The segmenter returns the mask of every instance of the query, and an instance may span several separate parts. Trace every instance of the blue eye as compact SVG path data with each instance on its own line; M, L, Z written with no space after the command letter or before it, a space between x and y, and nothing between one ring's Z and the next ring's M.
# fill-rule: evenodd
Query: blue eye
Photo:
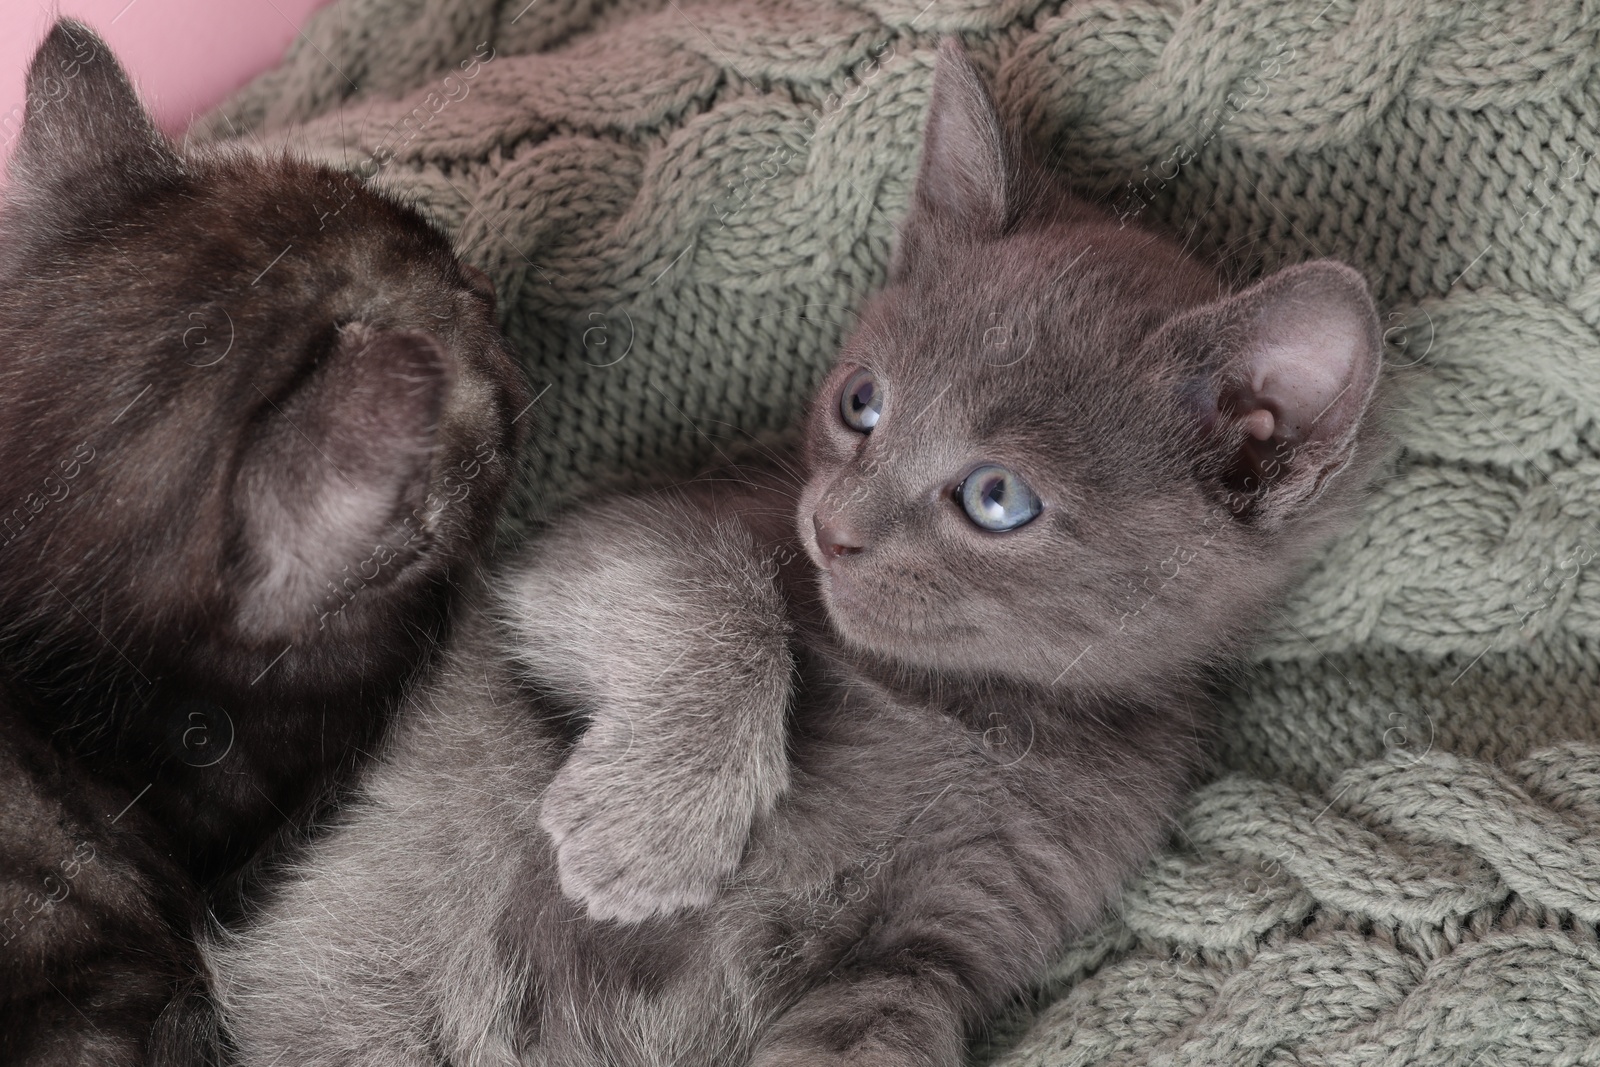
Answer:
M1043 506L1036 494L1018 475L1000 466L986 465L971 472L957 490L957 495L968 517L982 529L998 532L1013 530L1029 522L1041 512Z
M841 416L848 427L861 433L869 433L878 422L882 412L883 394L871 371L862 370L853 375L846 383L840 401Z

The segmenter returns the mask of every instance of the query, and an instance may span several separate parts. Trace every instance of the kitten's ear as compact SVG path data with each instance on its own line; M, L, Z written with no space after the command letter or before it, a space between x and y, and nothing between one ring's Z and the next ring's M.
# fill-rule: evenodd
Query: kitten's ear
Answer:
M1316 499L1329 479L1351 460L1361 422L1376 387L1382 358L1381 334L1377 313L1362 276L1344 264L1324 259L1290 267L1219 303L1185 313L1159 331L1151 342L1187 356L1205 369L1186 390L1207 441L1223 448L1223 487L1237 515L1268 524L1287 518Z
M340 610L351 591L386 584L427 548L435 513L445 502L430 494L430 471L441 417L452 386L453 374L444 346L428 333L352 326L342 330L334 351L288 399L263 405L262 423L247 443L235 489L245 578L238 614L243 629L259 637L288 637L319 626L322 615Z
M1015 160L992 98L983 79L956 38L948 38L941 42L924 132L920 163L910 210L902 226L890 267L891 281L903 275L924 231L933 226L966 236L996 235L1005 228L1012 208Z
M107 187L127 189L178 170L178 159L141 104L124 71L103 40L81 22L63 18L56 23L32 59L26 82L26 112L17 150L10 166L12 183L32 192L67 196L85 204L106 196Z

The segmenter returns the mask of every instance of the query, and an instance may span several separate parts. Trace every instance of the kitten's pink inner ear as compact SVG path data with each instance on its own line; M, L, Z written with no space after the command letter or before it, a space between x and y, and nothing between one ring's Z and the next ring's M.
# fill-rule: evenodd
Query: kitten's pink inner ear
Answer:
M1377 313L1361 275L1336 261L1314 261L1285 269L1232 296L1180 314L1163 326L1148 343L1167 358L1185 352L1203 369L1181 389L1204 440L1222 452L1217 475L1236 511L1270 523L1316 499L1327 479L1349 463L1359 427L1376 387L1382 348Z
M1328 430L1341 433L1340 403L1364 373L1363 361L1369 357L1366 318L1342 301L1328 303L1318 300L1315 292L1291 296L1284 305L1272 308L1260 326L1261 335L1250 358L1251 394L1260 408L1242 416L1247 433L1261 441L1276 434L1292 441L1326 439Z
M1234 338L1235 347L1221 375L1232 382L1218 397L1219 409L1233 418L1249 440L1293 448L1305 444L1341 447L1353 431L1373 389L1381 359L1376 313L1361 277L1346 266L1327 260L1290 267L1217 306L1208 329Z

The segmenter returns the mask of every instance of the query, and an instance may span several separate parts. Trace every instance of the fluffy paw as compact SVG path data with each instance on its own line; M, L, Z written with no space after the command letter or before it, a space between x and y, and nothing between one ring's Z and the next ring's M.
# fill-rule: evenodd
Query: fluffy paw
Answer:
M549 786L541 810L541 825L556 844L561 889L567 896L584 904L592 918L634 922L710 903L739 864L753 816L753 802L718 788L717 780L683 774L679 766L654 766L641 760L608 759L603 745L598 753L580 744Z

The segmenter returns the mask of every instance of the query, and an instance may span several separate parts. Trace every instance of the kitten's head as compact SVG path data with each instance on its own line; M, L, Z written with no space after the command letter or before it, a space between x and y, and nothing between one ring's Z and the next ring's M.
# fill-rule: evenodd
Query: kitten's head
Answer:
M444 236L412 210L370 192L350 176L295 160L207 150L179 154L156 130L112 54L84 25L60 21L31 63L26 116L0 215L0 603L16 654L49 646L75 662L123 665L149 681L183 671L224 684L252 677L281 655L265 688L277 693L333 681L354 687L396 665L445 596L453 570L474 557L488 541L520 447L514 418L527 402L526 385L496 327L489 279L458 261Z
M958 47L947 45L940 55L912 208L901 231L887 287L871 301L816 400L808 425L808 478L797 509L800 534L818 568L828 614L846 642L905 665L1121 692L1227 655L1260 626L1295 569L1352 508L1381 449L1368 417L1382 359L1377 315L1360 275L1331 260L1300 264L1234 293L1171 241L1118 225L1056 187L1004 131L981 78Z

